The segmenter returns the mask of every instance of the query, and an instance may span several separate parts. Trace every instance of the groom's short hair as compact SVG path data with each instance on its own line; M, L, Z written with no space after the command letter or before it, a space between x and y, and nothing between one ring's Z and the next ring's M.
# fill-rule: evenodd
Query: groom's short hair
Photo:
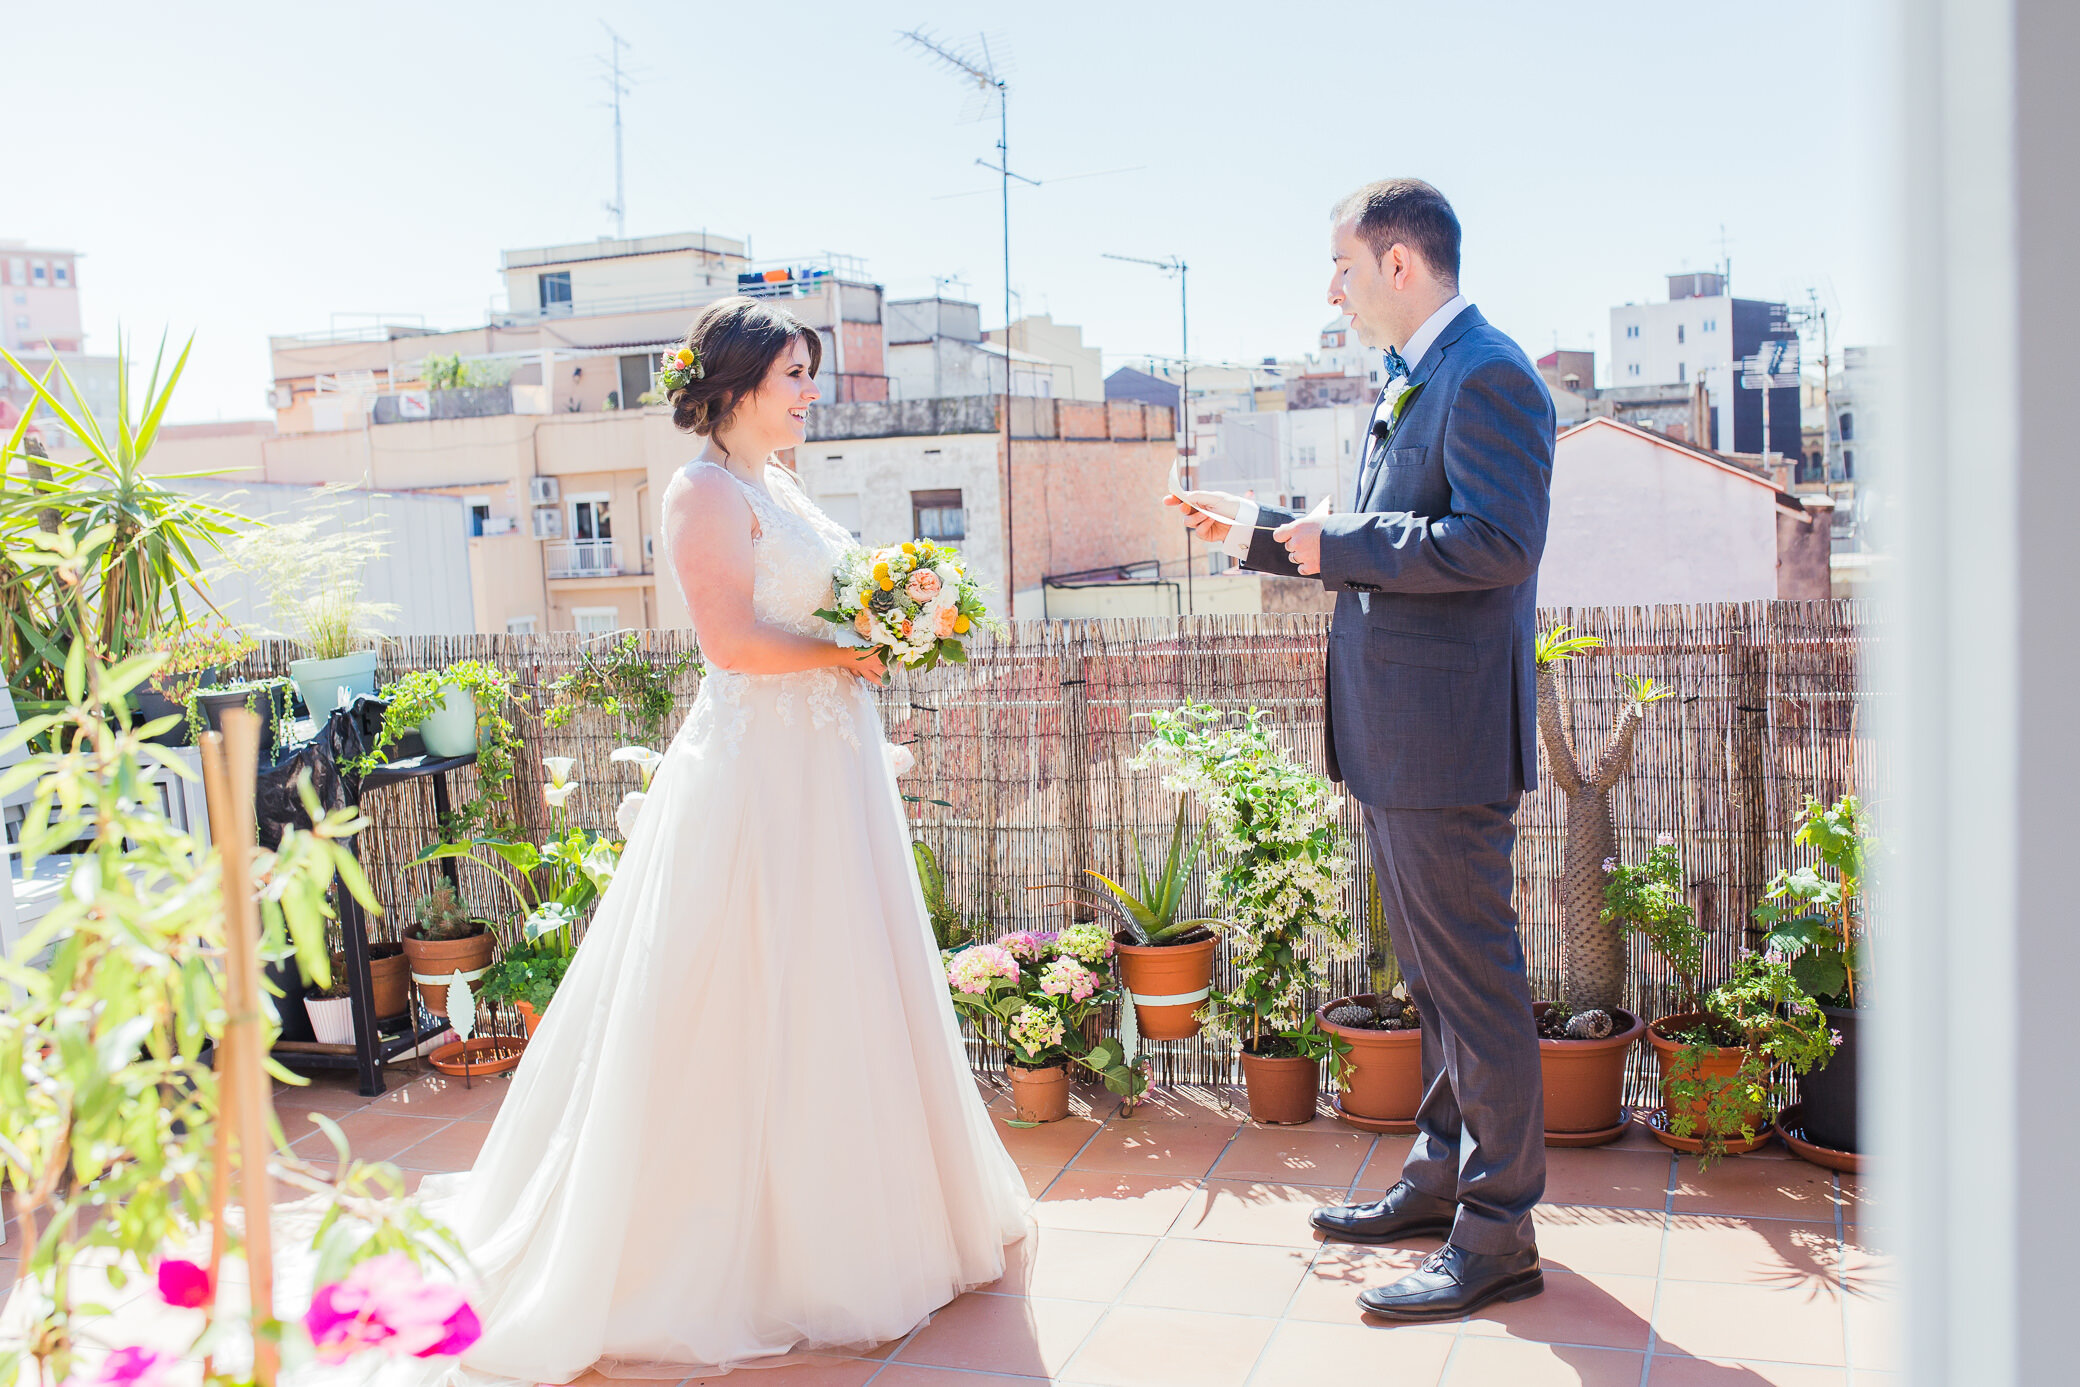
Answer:
M1357 235L1379 260L1397 242L1412 246L1435 275L1456 287L1460 268L1461 227L1449 202L1436 188L1419 179L1405 178L1377 181L1360 188L1343 198L1332 211L1332 222L1339 223L1355 218Z

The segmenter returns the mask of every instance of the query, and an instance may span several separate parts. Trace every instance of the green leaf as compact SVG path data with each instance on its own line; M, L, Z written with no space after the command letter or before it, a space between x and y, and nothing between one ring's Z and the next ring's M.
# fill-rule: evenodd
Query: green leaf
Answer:
M1819 952L1815 951L1794 959L1790 965L1791 974L1808 994L1815 997L1833 996L1845 990L1848 975L1839 952Z

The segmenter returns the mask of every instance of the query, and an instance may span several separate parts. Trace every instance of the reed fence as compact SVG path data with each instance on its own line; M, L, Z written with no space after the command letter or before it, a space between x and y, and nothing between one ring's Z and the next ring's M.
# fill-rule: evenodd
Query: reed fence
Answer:
M1328 618L1311 614L1020 623L1007 637L972 642L968 664L895 678L879 697L890 739L911 746L917 766L903 781L916 836L932 848L962 909L991 931L1062 924L1059 894L1029 888L1076 879L1085 869L1132 873L1137 842L1152 852L1164 842L1176 808L1152 775L1127 768L1146 735L1144 714L1189 699L1233 710L1262 709L1300 759L1322 765L1322 683ZM1806 795L1829 799L1878 779L1858 675L1869 631L1859 603L1835 601L1541 610L1540 629L1559 624L1605 643L1559 671L1577 748L1600 747L1625 699L1621 675L1649 675L1676 693L1653 707L1613 799L1622 857L1636 860L1666 831L1679 843L1691 900L1709 939L1708 979L1716 981L1757 938L1750 914L1774 873L1798 864L1790 827ZM576 757L573 821L606 832L635 772L607 755L630 738L626 723L590 710L554 732L542 725L550 683L575 665L586 638L551 634L414 637L385 644L384 676L474 657L508 669L521 696L522 750L512 791L513 818L523 833L545 829L541 756ZM1561 797L1548 781L1522 801L1514 865L1516 898L1534 995L1556 996L1560 964ZM415 781L371 794L362 852L393 933L430 879L403 867L436 833L431 791ZM1389 987L1395 976L1356 803L1345 796L1340 815L1357 864L1348 905L1365 926L1365 955L1330 966L1331 996ZM1159 1082L1232 1082L1232 1056L1206 1037L1156 1046ZM1650 1017L1673 1009L1673 985L1664 967L1636 945L1628 1006ZM641 647L661 660L694 649L689 632L642 631ZM681 715L699 686L690 668L675 681ZM465 892L490 905L494 883L465 875ZM283 650L257 650L251 668L280 667ZM1652 1099L1652 1075L1635 1073L1632 1100ZM976 1041L978 1067L998 1058Z

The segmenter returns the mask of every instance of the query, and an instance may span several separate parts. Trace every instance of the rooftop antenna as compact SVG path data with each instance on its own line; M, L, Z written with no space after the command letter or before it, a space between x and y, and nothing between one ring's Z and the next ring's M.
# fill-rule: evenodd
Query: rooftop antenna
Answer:
M607 69L602 76L609 86L613 113L615 192L613 201L604 206L615 217L616 239L626 239L626 209L623 150L622 98L632 90L628 75L622 67L621 58L622 50L630 46L602 19L602 25L610 39L610 55L600 60Z
M1015 567L1012 452L1013 426L1012 296L1009 245L1008 187L1013 179L1038 187L1036 181L1010 171L1008 160L1008 85L995 66L985 36L979 36L980 57L957 52L919 28L900 32L899 37L950 71L984 98L994 95L999 119L998 162L994 165L978 158L977 164L999 173L1002 227L1003 306L1005 321L1005 367L1002 399L1004 438L1005 581L1010 612L1016 616L1017 571Z
M1721 250L1721 260L1722 294L1731 296L1730 257L1725 224L1721 222L1719 230L1719 235Z
M1181 357L1182 381L1179 396L1183 468L1188 489L1193 483L1190 469L1196 461L1192 446L1189 383L1188 265L1179 257L1174 255L1161 260L1101 252L1103 258L1155 268L1167 275L1176 275L1180 289ZM1192 577L1195 564L1192 548L1192 531L1188 528L1186 534L1186 611L1195 611Z

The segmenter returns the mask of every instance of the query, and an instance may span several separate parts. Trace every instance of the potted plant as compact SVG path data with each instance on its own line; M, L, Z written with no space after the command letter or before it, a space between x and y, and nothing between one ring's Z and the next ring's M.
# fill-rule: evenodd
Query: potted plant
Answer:
M1195 837L1187 846L1186 803L1180 795L1167 856L1159 873L1151 873L1138 841L1135 845L1139 888L1133 892L1100 873L1085 869L1105 887L1105 893L1079 884L1030 888L1067 890L1082 904L1104 904L1118 916L1121 926L1115 935L1117 970L1133 1004L1133 1034L1137 1039L1172 1040L1189 1038L1200 1031L1202 1006L1210 998L1219 920L1207 917L1181 918L1184 893L1203 841Z
M1782 961L1751 954L1738 960L1732 978L1706 995L1699 1012L1658 1019L1647 1031L1661 1070L1664 1108L1648 1126L1665 1146L1697 1153L1701 1169L1725 1154L1752 1150L1767 1138L1767 1128L1785 1099L1784 1070L1800 1075L1827 1061L1834 1047L1828 1020Z
M1032 1124L1058 1120L1068 1115L1068 1078L1071 1065L1089 1070L1130 1107L1146 1088L1146 1078L1119 1038L1092 1039L1090 1023L1115 994L1108 988L1104 968L1115 947L1102 925L1077 923L1057 933L1020 931L946 954L946 971L952 1002L985 1036L998 1038L1008 1051L1006 1077L1012 1092L1015 1122Z
M573 758L543 758L551 779L543 794L552 814L551 835L538 845L491 836L436 842L406 865L417 866L452 859L469 859L506 887L519 917L518 936L505 951L515 967L501 972L496 983L497 999L513 1004L531 1033L530 1011L539 1021L576 948L576 927L613 877L622 843L568 823L567 801L580 785L569 777ZM491 950L487 943L484 961L489 962Z
M165 633L156 649L162 660L144 684L132 692L130 699L137 722L147 724L170 718L174 721L152 739L166 745L183 746L191 743L196 729L187 713L190 696L202 687L218 688L226 672L240 664L255 646L251 638L222 625L195 622Z
M1794 842L1817 853L1818 863L1778 874L1754 916L1769 931L1764 946L1771 956L1784 958L1801 986L1818 1001L1834 1034L1833 1057L1804 1076L1799 1086L1802 1137L1820 1147L1851 1154L1861 1151L1858 1118L1858 1016L1864 1001L1864 956L1867 950L1861 885L1865 860L1873 846L1866 813L1855 795L1845 795L1829 806L1808 795L1798 820Z
M1338 1075L1337 1114L1345 1121L1364 1130L1400 1133L1412 1132L1423 1092L1420 1015L1404 984L1397 984L1390 992L1361 994L1331 1000L1316 1013L1322 1029L1340 1039L1347 1048Z
M377 1021L388 1021L405 1015L410 1009L412 963L399 943L373 940L368 947L371 988L371 1014Z
M233 708L244 708L262 719L260 743L263 754L269 754L288 738L293 721L292 708L293 687L288 679L269 677L196 687L187 695L185 721L191 740L199 742L204 731L221 731L224 712Z
M457 812L465 823L485 822L495 805L504 803L520 739L507 713L514 699L510 675L493 665L473 659L456 662L438 671L412 671L390 682L382 690L385 703L380 727L368 751L348 764L353 775L365 776L384 764L407 736L417 733L428 757L444 758L477 754L475 793Z
M336 952L331 955L329 973L322 981L314 982L305 994L304 1005L318 1043L350 1046L354 1040L352 1006L344 954Z
M629 734L638 742L654 745L665 740L666 727L675 708L674 680L685 668L702 669L698 650L654 660L643 648L642 634L629 631L600 650L581 650L576 667L553 681L547 688L552 701L543 716L544 725L555 731L585 710L596 710L622 719Z
M496 941L486 921L472 915L453 884L442 880L413 905L413 923L406 929L401 943L414 980L418 985L422 1004L431 1014L447 1016L449 991L456 979L473 984L490 965Z
M288 671L312 720L322 722L334 708L376 690L376 654L370 643L398 612L394 605L367 601L363 596L367 569L386 555L389 543L373 515L351 520L346 513L361 493L331 485L296 517L244 535L235 547L233 562L256 579L266 592L272 617L305 653L289 662Z
M1630 765L1634 743L1648 707L1673 692L1645 678L1623 678L1627 701L1594 764L1585 769L1569 738L1566 702L1556 676L1558 665L1602 644L1597 637L1569 637L1564 626L1540 635L1535 652L1538 719L1551 776L1563 796L1561 999L1536 1005L1547 1142L1554 1145L1594 1145L1617 1138L1626 1124L1622 1101L1626 1057L1645 1029L1642 1019L1621 1007L1629 973L1626 928L1606 910L1604 873L1618 853L1610 793Z
M1208 886L1209 903L1222 911L1230 946L1231 985L1214 999L1217 1028L1238 1043L1253 1120L1274 1123L1304 1123L1314 1115L1322 1060L1349 1048L1337 1033L1324 1029L1304 1001L1324 983L1323 964L1356 955L1358 938L1343 900L1351 868L1351 850L1336 822L1334 797L1328 778L1296 763L1280 746L1256 708L1236 720L1209 706L1187 703L1178 710L1148 715L1153 735L1139 761L1163 767L1167 789L1192 793L1205 811L1219 869Z

